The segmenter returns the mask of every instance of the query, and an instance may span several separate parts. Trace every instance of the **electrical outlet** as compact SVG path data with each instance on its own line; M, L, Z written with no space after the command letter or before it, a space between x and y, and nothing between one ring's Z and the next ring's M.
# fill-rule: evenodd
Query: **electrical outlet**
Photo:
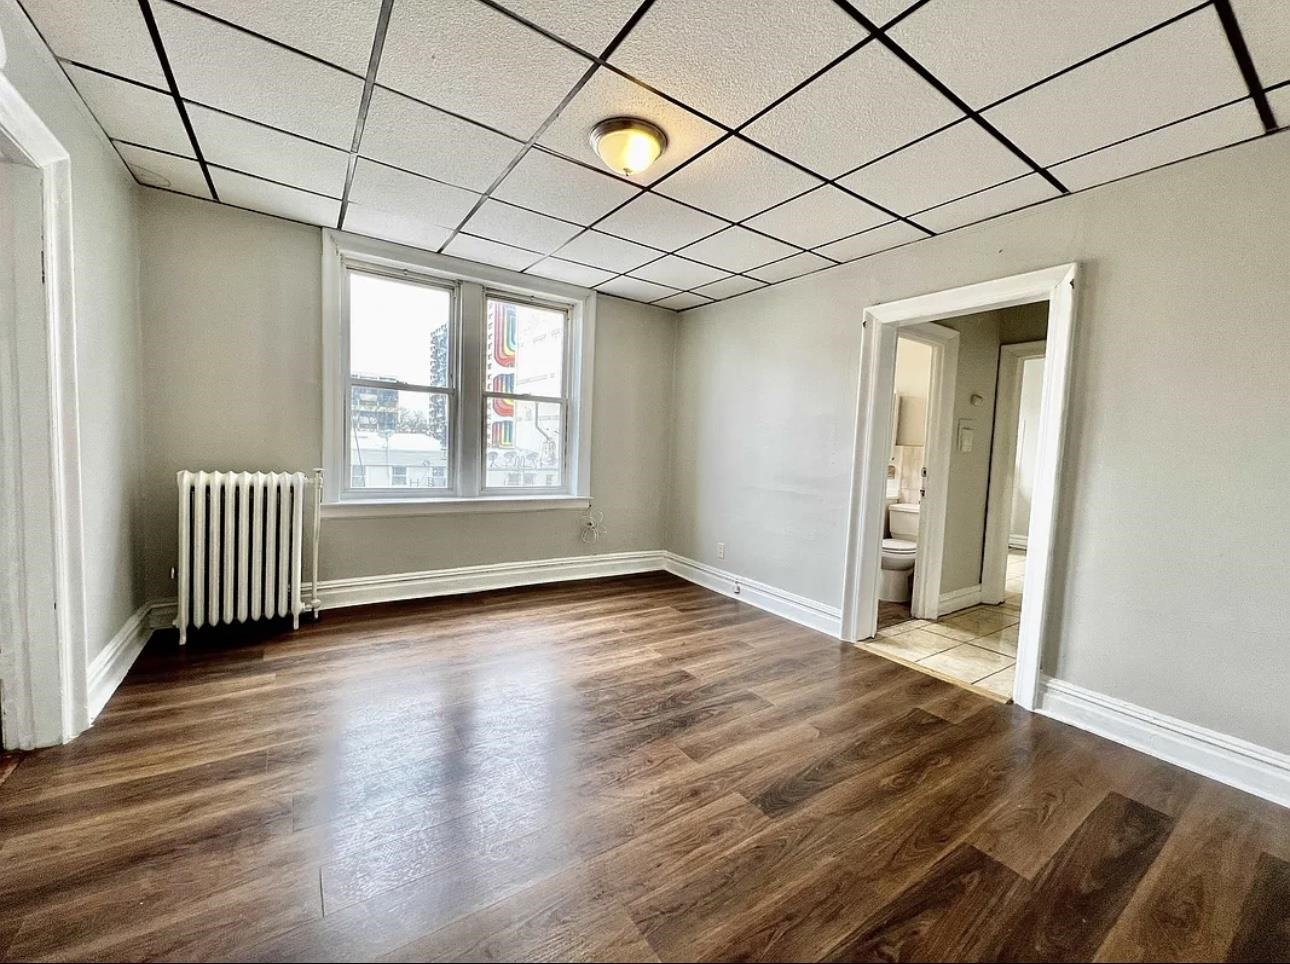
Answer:
M717 542L717 555L719 559L724 559L726 555L726 544L723 542Z

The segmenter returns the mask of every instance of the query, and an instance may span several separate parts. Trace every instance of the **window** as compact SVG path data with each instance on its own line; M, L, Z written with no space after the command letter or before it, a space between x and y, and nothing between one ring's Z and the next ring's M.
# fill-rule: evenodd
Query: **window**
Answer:
M571 286L329 232L323 261L328 295L324 312L326 501L331 506L417 505L431 512L463 503L554 502L585 501L589 482L589 440L581 427L588 424L589 358L584 357L594 315L594 295Z

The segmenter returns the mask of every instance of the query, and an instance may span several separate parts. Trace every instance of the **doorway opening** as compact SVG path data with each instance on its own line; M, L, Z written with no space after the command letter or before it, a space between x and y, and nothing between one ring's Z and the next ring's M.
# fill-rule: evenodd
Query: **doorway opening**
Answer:
M1075 264L1062 266L872 307L866 310L861 393L843 611L843 636L920 669L1033 709L1048 609L1048 587L1074 312ZM915 343L934 345L928 361L926 404L901 398L896 371L906 380ZM905 611L892 561L911 540L915 544ZM1043 355L1037 383L1025 386L1026 363ZM1023 394L1039 408L1021 413Z

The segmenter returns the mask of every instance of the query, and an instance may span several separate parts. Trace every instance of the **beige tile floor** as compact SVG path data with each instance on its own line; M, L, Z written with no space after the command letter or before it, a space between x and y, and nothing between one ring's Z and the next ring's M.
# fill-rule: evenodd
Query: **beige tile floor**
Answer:
M1011 698L1014 680L1017 633L1024 578L1025 552L1010 549L1003 604L983 605L956 612L938 621L908 619L880 629L876 638L860 645L868 651L925 669L940 677L967 684L1006 700Z

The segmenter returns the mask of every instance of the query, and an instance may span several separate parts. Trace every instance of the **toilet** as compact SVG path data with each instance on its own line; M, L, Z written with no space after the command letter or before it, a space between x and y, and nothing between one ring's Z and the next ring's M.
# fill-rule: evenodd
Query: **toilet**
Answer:
M890 536L882 541L879 597L880 601L903 603L910 602L914 566L916 557L919 522L919 504L897 502L888 506L888 520Z

